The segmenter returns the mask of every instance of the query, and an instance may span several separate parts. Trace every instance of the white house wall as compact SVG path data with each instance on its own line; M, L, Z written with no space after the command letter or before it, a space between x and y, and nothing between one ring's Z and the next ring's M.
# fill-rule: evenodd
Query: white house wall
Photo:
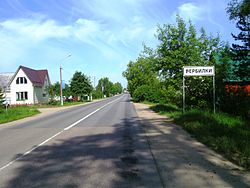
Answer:
M33 104L34 102L33 84L32 83L23 71L24 70L20 69L19 70L15 77L10 85L10 91L11 91L10 95L11 101L10 100L11 105L20 104ZM16 93L18 92L28 92L28 100L18 101L16 99ZM16 79L19 77L25 77L27 80L27 84L16 84Z

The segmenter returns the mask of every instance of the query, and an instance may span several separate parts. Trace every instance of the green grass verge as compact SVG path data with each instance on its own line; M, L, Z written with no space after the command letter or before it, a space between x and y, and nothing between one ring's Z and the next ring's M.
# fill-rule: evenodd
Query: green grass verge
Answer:
M61 107L60 102L53 104L39 104L31 106L23 106L11 107L7 109L9 110L1 109L0 107L0 124L1 124L24 118L27 117L32 116L36 114L41 113L36 109L39 108L54 108ZM64 102L64 106L72 106L87 103L85 102Z
M9 110L0 109L0 124L9 122L20 119L27 117L32 116L36 114L40 113L37 109L36 107L26 106L19 106L17 107L12 107L7 109Z
M220 153L230 160L247 169L250 170L250 122L242 119L238 117L231 116L227 114L222 113L218 113L214 114L210 112L198 110L192 110L182 114L182 110L173 105L157 104L149 107L160 114L165 115L173 119L175 123L182 126L186 130L194 136L195 138L211 148Z
M40 108L53 108L62 107L60 101L56 102L52 104L38 104L34 105L35 107ZM84 101L85 102L79 101L75 101L77 102L65 102L64 101L63 106L72 106L81 104L88 103Z

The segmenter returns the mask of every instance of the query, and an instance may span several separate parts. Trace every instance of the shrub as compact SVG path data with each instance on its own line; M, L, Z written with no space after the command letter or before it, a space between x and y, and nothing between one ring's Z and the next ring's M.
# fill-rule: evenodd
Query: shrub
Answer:
M162 90L155 86L143 85L139 87L134 91L133 96L132 96L134 101L137 102L147 101L156 103L160 102L163 96L161 91Z
M93 99L96 99L104 97L103 96L103 95L102 91L98 90L93 90L92 95Z

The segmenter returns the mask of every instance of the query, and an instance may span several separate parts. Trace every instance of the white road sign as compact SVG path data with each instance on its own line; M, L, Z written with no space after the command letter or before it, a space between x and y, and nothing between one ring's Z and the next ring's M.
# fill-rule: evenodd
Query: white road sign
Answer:
M213 76L215 75L214 66L184 66L184 67L183 71L184 69L183 75L186 76Z

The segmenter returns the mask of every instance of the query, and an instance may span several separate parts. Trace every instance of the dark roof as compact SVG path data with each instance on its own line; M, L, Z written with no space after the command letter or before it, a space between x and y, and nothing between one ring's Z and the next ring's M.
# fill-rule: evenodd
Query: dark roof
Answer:
M35 70L27 67L21 66L20 67L24 72L32 83L37 86L42 86L44 85L45 77L48 76L48 71L46 70ZM49 80L49 77L48 78Z

